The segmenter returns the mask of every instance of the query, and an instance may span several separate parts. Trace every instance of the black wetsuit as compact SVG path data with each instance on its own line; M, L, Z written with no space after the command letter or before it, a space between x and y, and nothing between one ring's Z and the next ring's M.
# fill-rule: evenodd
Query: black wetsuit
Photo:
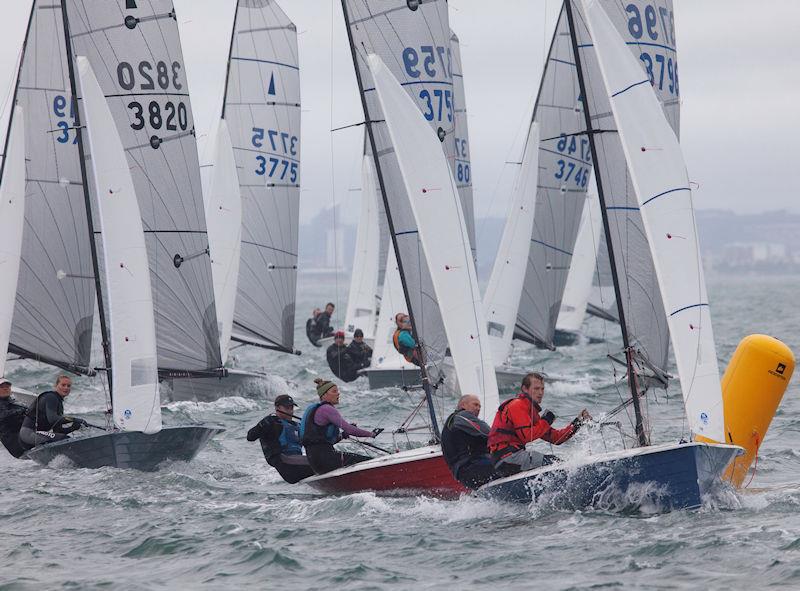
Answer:
M79 424L75 423L68 427L63 426L68 423L73 419L64 416L63 399L56 391L46 391L38 396L27 411L20 432L20 442L26 450L41 444L54 442L69 438L65 435L80 428Z
M441 442L444 458L455 478L468 488L475 489L492 480L502 477L494 468L494 463L487 447L488 436L490 429L489 425L465 410L458 410L449 416L445 422L441 435Z
M364 342L359 343L354 340L347 346L347 352L353 363L356 370L366 368L370 366L373 350Z
M341 432L339 428L331 424L320 426L315 424L314 419L316 413L322 405L329 404L328 402L322 402L307 409L303 419L306 424L302 440L311 466L316 474L323 474L347 466L371 459L371 457L337 450L333 445L341 439Z
M25 448L19 443L19 432L23 422L27 409L25 406L18 404L12 397L0 398L0 440L11 455L18 459L25 452Z
M331 371L340 379L346 382L352 382L358 378L357 370L360 369L352 359L346 346L333 343L328 348L326 352L326 358Z
M299 443L298 424L293 421L279 418L276 414L272 414L263 419L247 432L247 441L259 440L267 463L276 469L286 482L293 484L314 474L306 456L302 455ZM286 431L293 431L293 435Z

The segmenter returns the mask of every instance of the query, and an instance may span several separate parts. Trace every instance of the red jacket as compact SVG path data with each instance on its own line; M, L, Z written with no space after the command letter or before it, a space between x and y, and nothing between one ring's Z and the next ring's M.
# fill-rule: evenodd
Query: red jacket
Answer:
M530 398L526 393L520 392L517 397L509 400L501 404L494 419L488 440L488 447L492 453L508 448L516 450L523 449L526 443L541 439L556 445L560 445L570 439L577 430L572 423L561 429L555 429L540 417L541 407Z

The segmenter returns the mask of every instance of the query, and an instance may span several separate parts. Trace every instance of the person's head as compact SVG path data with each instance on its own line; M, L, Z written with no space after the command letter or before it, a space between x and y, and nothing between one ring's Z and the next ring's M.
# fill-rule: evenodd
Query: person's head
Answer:
M396 314L395 319L397 326L402 329L406 329L410 328L410 317L406 314L401 312L401 313Z
M274 402L277 416L284 419L291 419L294 411L294 407L297 406L292 397L286 394L277 396Z
M523 379L521 388L522 392L528 395L532 400L538 404L541 404L544 393L544 381L545 377L543 374L536 372L530 372Z
M316 319L321 313L321 310L318 308L314 308L312 312L312 317Z
M345 340L345 333L342 331L337 331L334 336L334 343L339 346L344 346Z
M477 417L480 413L481 407L480 399L475 395L468 394L460 397L457 406L457 410L465 410Z
M340 393L337 385L330 381L318 378L314 380L316 386L317 394L322 402L327 402L334 405L338 404Z
M328 302L325 307L325 311L330 315L332 314L335 308L335 306L332 302Z
M8 398L11 394L11 383L8 379L0 378L0 399Z
M364 335L362 330L359 328L354 331L353 338L353 340L359 343L363 342Z
M63 398L69 395L71 391L72 383L71 378L67 376L62 374L57 377L55 384L55 391Z

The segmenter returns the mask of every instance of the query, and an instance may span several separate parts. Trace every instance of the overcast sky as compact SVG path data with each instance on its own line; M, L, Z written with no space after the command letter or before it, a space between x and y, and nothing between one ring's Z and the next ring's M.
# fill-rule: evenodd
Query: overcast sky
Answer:
M682 92L681 140L691 179L700 186L694 193L698 208L723 208L745 213L779 209L800 211L800 173L797 159L800 124L800 0L674 0ZM504 216L508 202L506 190L512 172L503 162L516 159L541 74L543 59L560 6L560 0L450 0L451 27L461 39L477 217ZM298 26L303 110L301 220L306 220L334 202L345 205L354 221L359 200L361 127L333 133L329 129L363 120L339 0L279 0L282 7ZM200 144L219 109L235 0L174 0L184 41L184 52ZM30 5L28 0L2 0L3 18L0 27L0 98L5 122L18 58Z

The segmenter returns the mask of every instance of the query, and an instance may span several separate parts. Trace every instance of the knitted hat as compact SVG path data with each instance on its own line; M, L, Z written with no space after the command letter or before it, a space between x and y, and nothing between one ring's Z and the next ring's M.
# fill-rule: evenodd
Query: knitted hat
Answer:
M332 388L337 386L335 383L317 377L314 381L317 386L316 388L318 396L321 398Z

